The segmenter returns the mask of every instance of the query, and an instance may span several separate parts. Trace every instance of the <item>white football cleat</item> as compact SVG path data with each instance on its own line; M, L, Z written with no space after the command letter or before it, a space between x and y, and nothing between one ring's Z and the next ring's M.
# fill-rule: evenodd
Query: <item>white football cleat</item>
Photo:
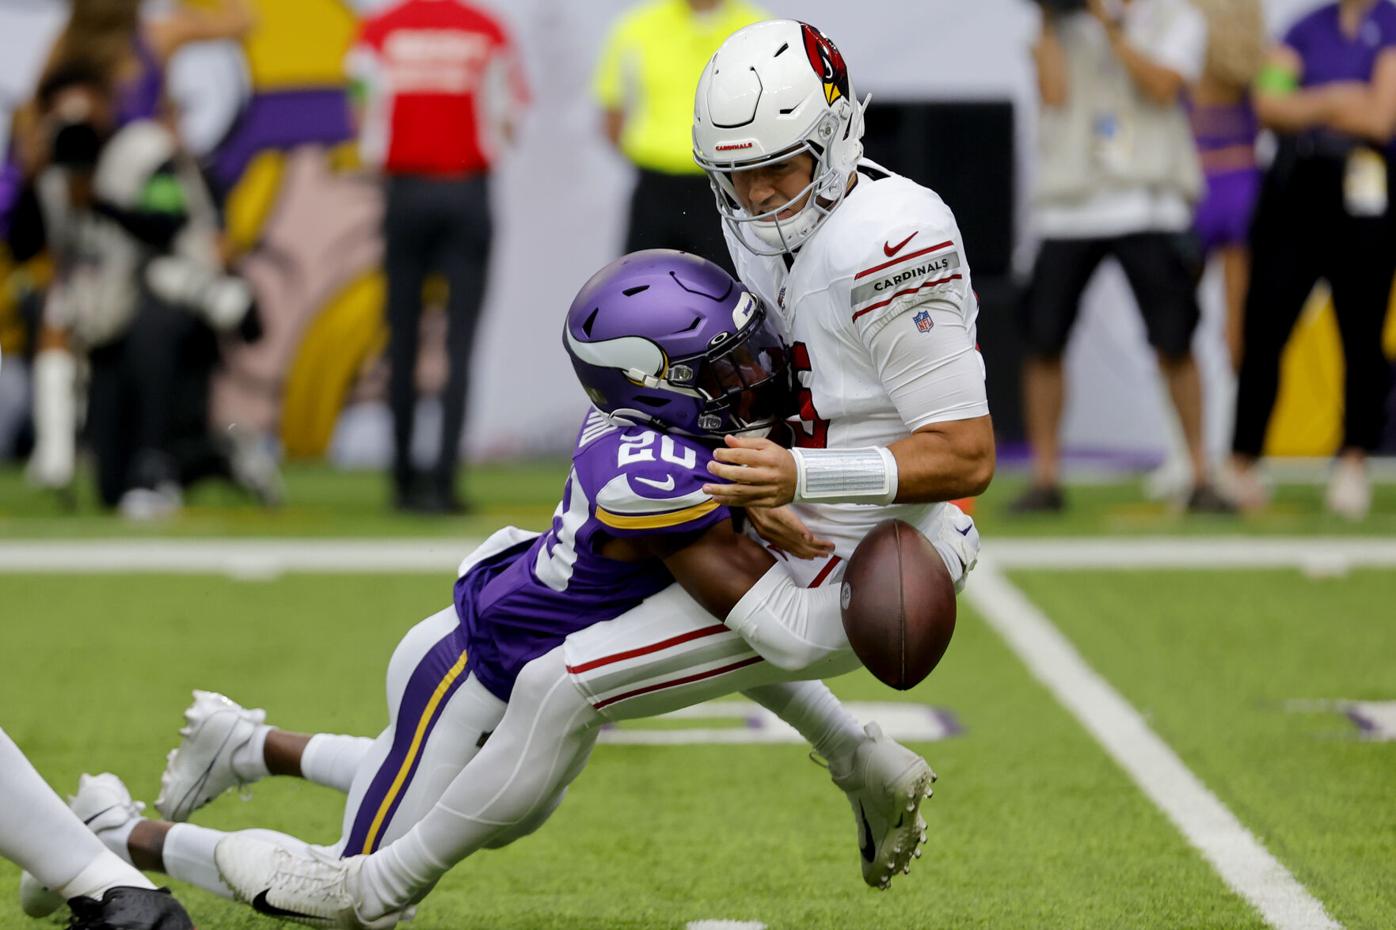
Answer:
M834 783L848 795L857 826L863 879L868 885L885 891L896 872L909 872L912 859L919 857L926 838L926 823L919 813L920 802L932 795L932 784L937 777L923 758L884 735L876 722L865 726L867 737L854 751L851 769L847 774L833 776Z
M248 742L265 720L265 710L247 710L219 693L195 690L193 703L184 713L186 724L180 731L183 741L168 755L166 767L161 777L161 791L155 802L156 808L165 819L182 823L195 811L229 789L249 782L234 770L233 754Z
M31 918L43 918L57 910L66 903L62 895L52 891L31 874L26 871L21 874L19 889L20 906L23 912Z
M345 930L390 930L401 920L411 918L408 913L396 912L372 919L360 917L356 907L359 876L365 857L339 858L312 848L304 851L292 851L267 840L235 832L222 839L215 849L215 862L222 878L238 899L264 915L316 927L341 928Z
M129 792L119 777L110 773L95 775L81 774L77 793L69 798L69 808L97 836L110 829L122 827L132 820L143 817L144 804L133 801ZM26 915L37 918L47 916L66 903L62 895L50 890L29 873L25 871L21 877L19 893L21 906Z

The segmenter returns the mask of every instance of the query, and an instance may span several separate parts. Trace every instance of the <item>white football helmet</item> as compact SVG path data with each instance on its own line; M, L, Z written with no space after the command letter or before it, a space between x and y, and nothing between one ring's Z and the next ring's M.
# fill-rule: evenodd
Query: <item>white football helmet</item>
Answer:
M856 101L841 53L825 35L810 25L792 20L773 20L750 25L728 37L702 72L696 93L693 137L695 161L708 172L722 217L743 245L756 254L769 255L791 252L807 239L846 195L850 175L862 153L863 113L868 101ZM749 215L738 201L731 174L776 163L805 152L815 159L812 182L790 202L808 196L807 202L795 216L782 220L776 217L789 203L757 215ZM748 225L758 241L743 233Z

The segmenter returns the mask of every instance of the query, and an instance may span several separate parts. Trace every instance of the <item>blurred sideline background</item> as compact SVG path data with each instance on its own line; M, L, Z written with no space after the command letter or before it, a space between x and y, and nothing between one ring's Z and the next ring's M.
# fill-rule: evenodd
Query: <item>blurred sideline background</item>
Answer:
M1390 781L1396 766L1396 459L1389 424L1370 517L1354 523L1324 511L1322 482L1342 431L1343 360L1327 291L1315 291L1287 349L1266 466L1285 479L1263 512L1195 516L1141 494L1139 476L1166 457L1167 408L1132 295L1113 261L1093 280L1067 354L1069 397L1063 432L1072 505L1062 514L1010 515L1009 504L1026 486L1016 300L1035 253L1027 225L1039 104L1030 49L1038 28L1030 0L762 0L767 11L816 23L841 46L858 94L872 93L868 154L939 191L958 214L983 307L978 326L1002 461L992 488L972 505L986 544L948 660L920 687L896 696L861 671L832 684L865 717L899 710L958 721L953 732L908 736L940 771L929 856L893 894L875 898L856 881L847 806L794 745L639 745L699 726L754 732L750 711L729 704L717 720L658 720L610 732L593 765L547 832L458 869L424 903L419 927L553 930L714 926L839 928L874 926L1264 928L1272 925L1216 873L1121 766L1128 758L1055 691L982 594L1014 590L1140 718L1328 907L1338 927L1388 930L1395 907L1396 811ZM493 168L495 240L466 431L470 514L447 520L385 507L392 424L387 408L380 187L360 166L347 117L345 58L359 17L384 5L376 0L253 0L260 23L247 40L179 51L170 74L184 139L228 191L225 223L264 311L265 338L238 348L219 377L211 420L267 434L284 458L286 504L263 510L227 483L198 484L175 520L125 521L99 509L90 475L79 474L71 503L27 483L4 423L29 406L15 281L0 263L0 652L13 658L0 683L1 723L61 793L83 772L112 771L148 801L191 688L216 688L296 729L372 734L383 724L382 665L405 629L447 602L452 569L473 543L506 523L542 530L551 518L584 402L559 339L560 320L579 284L621 251L634 169L605 139L590 84L606 32L639 0L478 0L510 25L533 96L516 143ZM11 110L26 99L67 8L62 0L0 0L0 148ZM332 842L342 813L339 797L282 779L257 786L255 804L224 796L199 821L222 830L271 825ZM1233 402L1218 268L1202 284L1204 321L1193 342L1204 381L1208 448L1214 461L1227 450ZM176 882L175 889L204 927L255 930L265 919ZM429 313L417 379L429 395L445 380L444 313ZM0 926L28 927L13 900L18 870L0 861ZM1319 0L1264 0L1272 35ZM419 409L419 460L434 456L436 401ZM1383 339L1396 359L1396 312Z
M229 190L226 224L234 243L252 250L241 267L263 305L267 336L235 353L216 386L213 418L276 435L287 458L380 468L389 459L391 423L383 398L385 328L377 188L354 168L356 156L344 110L344 58L359 15L383 5L376 0L256 0L259 25L246 41L182 49L173 62L171 93L180 108L185 138ZM465 442L475 462L566 453L584 403L556 335L557 322L579 284L620 250L632 169L605 141L588 87L602 41L617 16L632 5L624 0L484 2L512 27L534 94L516 146L497 163L493 192L497 229ZM990 372L991 404L1008 461L1021 437L1014 280L1025 273L1033 252L1024 220L1037 102L1028 48L1035 37L1035 12L1025 0L834 3L830 0L770 0L765 9L814 22L841 43L858 93L874 95L868 154L938 189L960 217L984 306L979 331ZM1164 410L1152 356L1119 269L1109 264L1090 289L1068 354L1069 398L1063 438L1067 450L1141 468L1164 457ZM1286 353L1283 387L1266 450L1282 456L1328 456L1341 434L1342 360L1327 296L1317 291ZM0 13L0 118L29 95L44 54L66 15L60 0L7 0ZM1221 327L1221 285L1213 268L1203 283L1204 322L1194 342L1206 389L1208 445L1220 457L1228 438L1232 397ZM1317 4L1309 0L1266 0L1266 15L1274 29ZM18 334L9 287L0 292L0 342L9 357ZM22 371L12 363L0 372L5 409L21 405ZM433 401L424 401L417 436L426 446L435 440ZM423 381L445 377L439 341L423 360ZM1396 358L1395 313L1386 329L1386 352ZM1383 449L1396 449L1390 425Z

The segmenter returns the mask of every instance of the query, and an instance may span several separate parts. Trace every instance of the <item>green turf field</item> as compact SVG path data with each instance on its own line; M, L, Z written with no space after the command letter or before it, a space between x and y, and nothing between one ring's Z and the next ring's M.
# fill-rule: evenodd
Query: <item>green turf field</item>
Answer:
M859 674L832 683L847 700L904 701L944 709L963 730L935 743L913 743L940 771L926 856L883 895L862 886L854 827L843 797L797 745L602 746L549 826L507 850L483 853L457 868L424 904L415 925L426 930L676 928L704 919L748 921L772 928L1261 928L1266 924L964 600L960 624L946 661L926 683L902 696ZM1335 701L1396 703L1396 571L1387 567L1312 579L1292 570L1180 571L1174 569L1062 571L1016 568L1008 576L1336 921L1352 930L1396 927L1396 743L1365 737ZM60 791L72 791L80 772L114 771L149 802L193 687L223 690L288 728L372 734L384 724L383 674L391 649L410 624L449 603L450 574L283 575L254 581L211 575L0 575L0 644L9 674L0 677L0 722ZM315 537L477 537L506 521L540 527L551 513L556 464L475 472L469 485L482 511L460 520L407 519L386 513L379 476L293 469L291 505L274 515L248 510L229 491L205 491L174 524L134 528L81 502L73 515L26 491L14 473L0 474L0 539L262 536ZM1014 520L1004 512L1018 486L1010 479L997 483L978 510L985 537L1173 535L1183 547L1205 537L1365 534L1382 546L1396 530L1396 496L1382 488L1372 520L1355 531L1322 515L1319 488L1286 487L1274 512L1248 521L1182 517L1140 500L1135 483L1077 488L1065 519ZM338 835L342 801L326 789L281 779L256 785L249 803L228 795L195 816L215 829L267 825L327 843ZM195 889L176 888L204 929L271 927L271 923ZM21 916L13 895L16 871L0 863L0 929L43 927Z
M1264 926L968 609L946 663L928 682L901 698L949 709L965 730L941 742L919 746L941 771L927 856L886 895L861 886L852 824L843 799L796 746L603 746L551 825L507 851L482 854L455 871L423 908L417 926L428 928L683 927L688 921L721 918L761 921L770 927L1255 927ZM1362 742L1340 715L1288 712L1289 699L1396 697L1389 604L1396 596L1390 573L1360 572L1345 580L1309 581L1294 573L1025 573L1023 586L1275 854L1350 928L1387 926L1396 905L1387 867L1396 853L1396 802L1390 791L1396 744ZM6 727L55 785L70 789L81 771L115 770L139 797L150 799L190 688L207 686L269 708L274 722L292 728L372 733L384 722L381 676L390 649L406 626L445 603L449 581L427 576L336 577L297 574L268 582L152 575L0 578L7 653L24 657L0 683ZM338 833L339 799L322 788L286 781L257 786L251 804L228 796L197 817L213 827L273 826L326 842ZM180 891L206 927L256 927L265 922L195 890ZM844 698L888 700L892 694L860 674L834 683ZM0 926L26 925L12 904L0 904ZM0 865L0 884L12 886L13 870Z
M1352 721L1323 703L1340 700L1396 701L1396 572L1357 571L1345 577L1312 579L1292 571L1197 572L1019 573L1022 588L1060 625L1096 667L1151 719L1153 726L1318 898L1349 928L1396 926L1396 877L1377 863L1396 861L1396 742L1362 741Z

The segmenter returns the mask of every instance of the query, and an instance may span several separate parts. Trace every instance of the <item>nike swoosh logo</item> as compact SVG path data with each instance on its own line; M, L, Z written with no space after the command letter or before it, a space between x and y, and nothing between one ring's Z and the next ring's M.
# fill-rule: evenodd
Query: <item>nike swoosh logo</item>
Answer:
M969 532L971 531L972 527L966 527L963 529L956 528L959 533L963 536L967 537Z
M297 919L313 918L315 916L281 908L268 902L268 890L263 890L256 895L250 903L252 908L258 913L276 918Z
M662 491L672 491L675 486L675 479L673 475L668 475L664 482L661 482L637 476L635 480Z
M876 849L871 833L871 828L860 800L859 808L862 830L864 839L860 845L860 853L865 861L870 863L875 859Z
M894 246L889 243L884 243L884 251L886 256L890 258L894 256L906 246L920 232L918 231L913 233L901 242Z
M97 812L83 821L85 825L90 827L95 821L111 810L116 809L119 805L112 805Z

